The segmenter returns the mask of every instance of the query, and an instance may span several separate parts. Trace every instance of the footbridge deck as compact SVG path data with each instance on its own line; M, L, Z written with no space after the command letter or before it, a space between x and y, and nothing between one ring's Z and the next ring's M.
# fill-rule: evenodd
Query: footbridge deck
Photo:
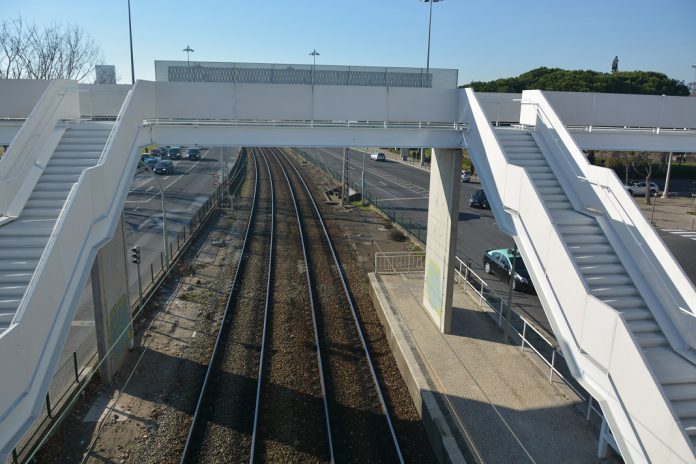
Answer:
M515 240L530 269L535 286L575 377L598 399L622 453L629 462L693 462L696 431L696 291L611 171L589 165L580 149L594 148L696 151L696 100L679 97L612 96L531 91L518 95L477 94L469 89L160 82L139 81L133 86L83 86L71 81L23 82L0 82L0 94L8 104L0 109L0 144L12 138L9 150L0 161L0 357L2 384L0 399L0 462L5 458L41 408L57 358L97 251L114 233L142 147L151 144L184 144L270 146L365 146L426 147L469 150L500 227ZM20 248L2 238L16 230L29 228L36 236ZM459 178L457 166L439 169L435 183ZM444 279L439 290L451 292L451 280ZM108 123L95 123L93 119L113 119Z

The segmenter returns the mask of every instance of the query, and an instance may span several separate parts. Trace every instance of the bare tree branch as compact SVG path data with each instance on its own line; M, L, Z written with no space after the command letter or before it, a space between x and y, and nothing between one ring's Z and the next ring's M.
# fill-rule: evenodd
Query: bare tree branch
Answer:
M41 29L35 25L27 25L21 18L5 21L0 24L0 78L11 79L29 78L34 79L49 79L58 78L82 81L92 73L95 64L103 62L101 50L94 40L89 37L79 25L60 26L55 24Z

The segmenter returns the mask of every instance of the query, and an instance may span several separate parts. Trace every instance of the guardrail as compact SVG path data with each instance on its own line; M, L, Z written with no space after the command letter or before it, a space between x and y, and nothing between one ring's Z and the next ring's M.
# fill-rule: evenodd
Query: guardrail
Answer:
M459 123L443 122L374 121L348 121L326 120L274 120L252 119L189 119L151 118L143 120L143 126L183 126L206 127L274 127L307 128L335 128L404 129L449 130L460 130L465 126Z

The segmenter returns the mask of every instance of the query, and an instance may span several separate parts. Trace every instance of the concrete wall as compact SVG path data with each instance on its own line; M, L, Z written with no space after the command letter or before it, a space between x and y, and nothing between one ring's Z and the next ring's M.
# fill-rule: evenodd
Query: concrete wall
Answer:
M436 326L444 333L450 332L451 323L454 265L459 210L461 158L461 150L438 149L433 151L431 162L430 189L428 215L424 293L423 303Z
M132 343L133 331L131 320L127 273L125 240L123 222L123 215L112 239L98 251L91 272L98 351L100 360L106 359L100 366L100 374L102 382L109 382L113 375L118 369Z

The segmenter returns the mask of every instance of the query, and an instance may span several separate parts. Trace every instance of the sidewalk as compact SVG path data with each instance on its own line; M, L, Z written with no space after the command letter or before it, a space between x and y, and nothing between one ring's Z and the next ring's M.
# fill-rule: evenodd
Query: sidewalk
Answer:
M422 275L377 275L370 273L374 304L387 333L397 362L434 443L439 439L451 462L466 460L476 462L509 463L531 462L540 463L572 463L613 462L596 458L597 433L576 408L575 401L547 378L520 348L506 343L488 315L482 310L459 288L455 289L452 335L443 335L432 324L421 305L423 284Z
M653 223L655 228L666 230L696 230L696 211L696 197L692 198L686 197L674 197L664 198L657 196L654 200L654 212L653 205L648 205L643 197L634 197L634 199L648 221Z

